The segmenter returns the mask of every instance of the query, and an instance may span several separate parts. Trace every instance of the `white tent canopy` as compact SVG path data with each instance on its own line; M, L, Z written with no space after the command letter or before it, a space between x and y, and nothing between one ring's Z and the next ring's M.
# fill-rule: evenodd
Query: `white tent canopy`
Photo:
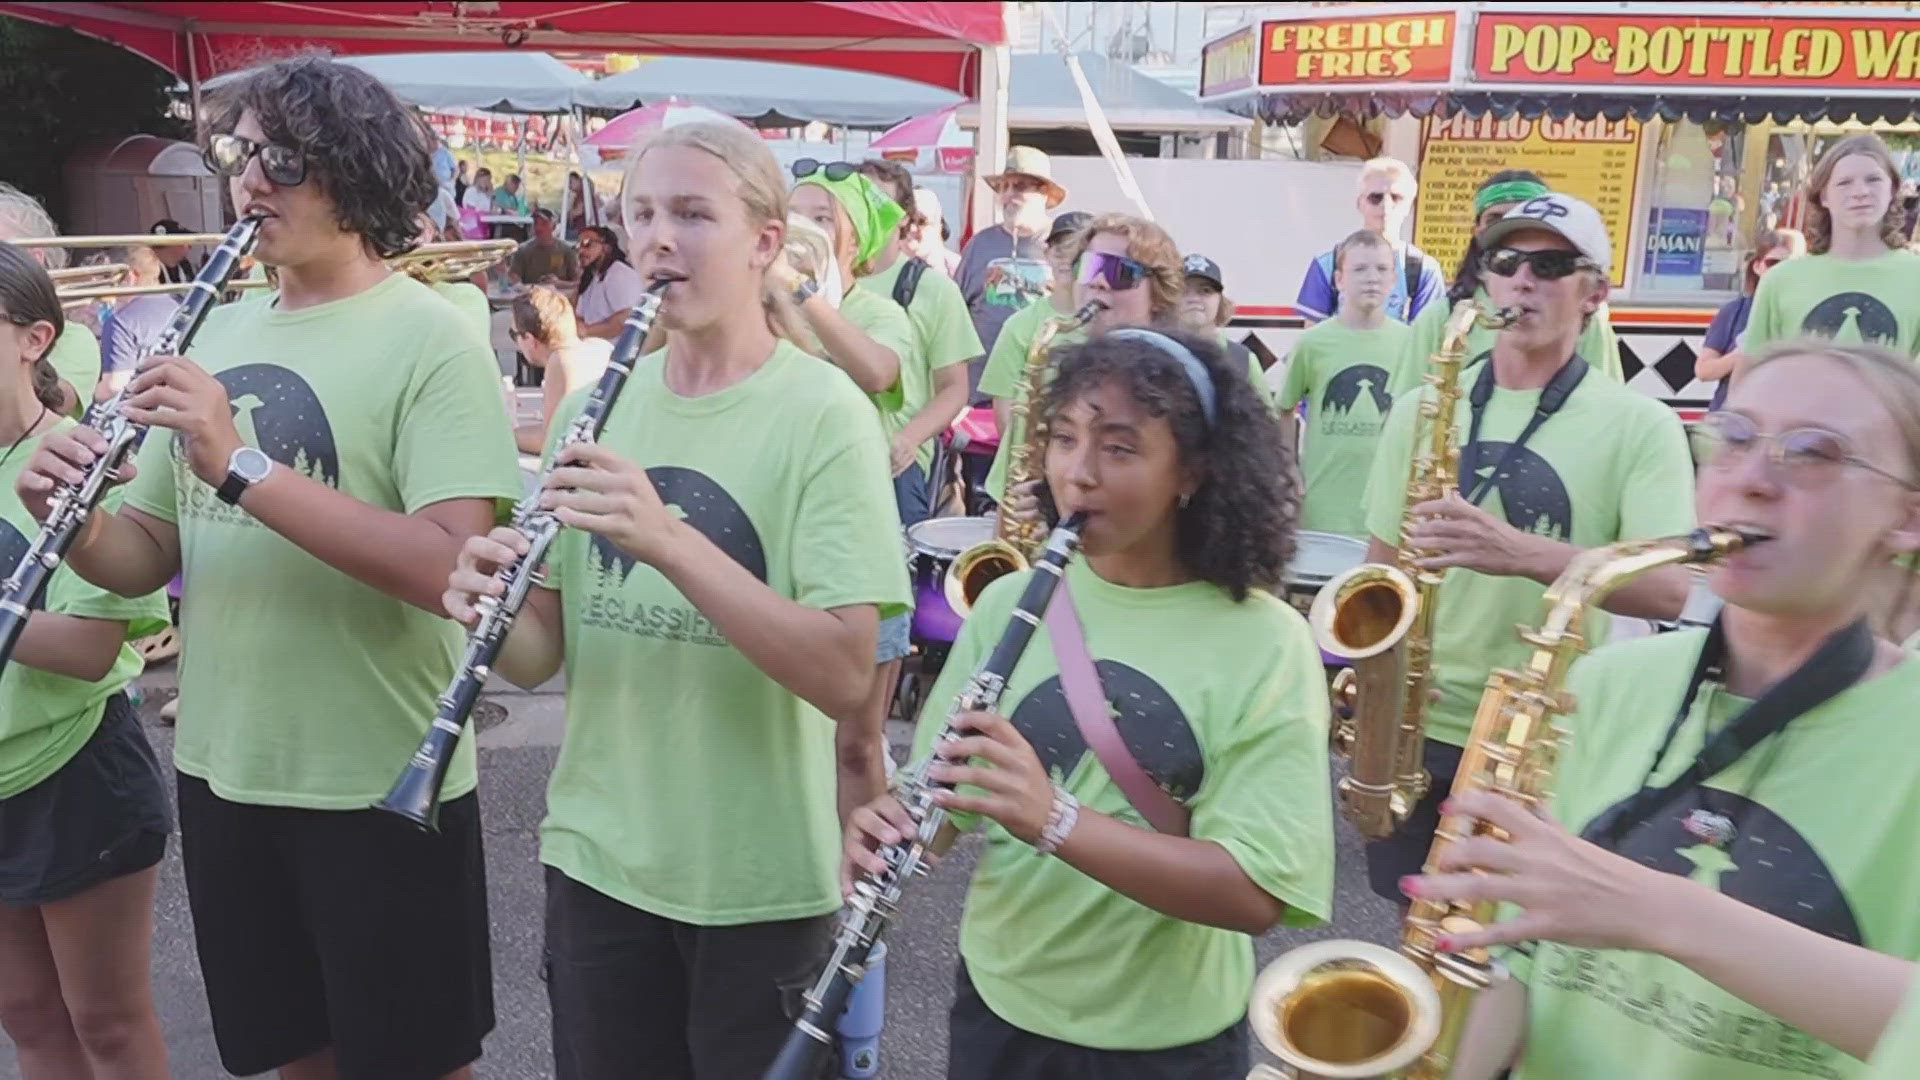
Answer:
M406 103L428 110L470 109L527 114L558 114L572 111L578 94L593 83L591 79L545 52L491 51L375 55L337 58L340 63L354 66L374 76ZM213 89L235 76L230 75L208 81L206 88Z
M817 122L853 128L883 129L911 117L964 101L960 96L921 83L837 69L707 57L649 57L629 71L591 83L576 98L583 107L617 112L673 100L702 106L764 126Z

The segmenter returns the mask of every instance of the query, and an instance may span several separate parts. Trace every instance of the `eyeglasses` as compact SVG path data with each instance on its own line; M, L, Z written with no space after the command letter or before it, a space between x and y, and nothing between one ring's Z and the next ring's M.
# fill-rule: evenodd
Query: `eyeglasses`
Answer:
M254 156L260 157L263 173L270 182L283 187L297 186L305 181L307 170L307 158L303 151L271 143L261 143L236 134L226 133L212 136L202 157L210 170L223 177L237 177L243 174Z
M796 180L804 179L822 172L827 180L837 182L849 178L856 170L856 165L843 161L824 163L810 157L798 159L791 165L791 172Z
M1597 270L1597 265L1576 251L1558 249L1527 251L1510 248L1496 248L1483 257L1483 267L1489 272L1500 277L1513 277L1523 265L1530 266L1535 277L1544 281L1562 279L1580 270Z
M1365 201L1372 205L1381 205L1390 199L1397 205L1407 202L1410 197L1404 192L1397 191L1387 192L1376 191L1365 194Z
M1769 461L1789 482L1802 487L1831 481L1843 466L1854 466L1892 481L1908 491L1920 491L1920 486L1881 468L1851 452L1851 445L1843 435L1817 427L1802 427L1772 434L1761 433L1754 422L1740 413L1716 412L1709 414L1691 431L1696 457L1703 468L1725 469L1733 466L1759 445L1765 443Z
M1136 287L1146 280L1150 272L1145 264L1121 255L1099 252L1085 252L1079 261L1076 281L1081 284L1103 283L1109 290L1123 292Z

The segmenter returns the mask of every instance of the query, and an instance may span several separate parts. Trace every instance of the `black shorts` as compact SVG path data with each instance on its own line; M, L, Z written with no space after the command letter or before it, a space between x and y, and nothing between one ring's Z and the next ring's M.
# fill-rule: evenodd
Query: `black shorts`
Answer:
M1370 886L1377 895L1404 905L1410 902L1398 885L1403 876L1419 874L1423 868L1439 824L1439 806L1449 796L1463 752L1462 748L1428 738L1423 750L1423 764L1431 779L1427 793L1396 832L1385 839L1367 843L1365 847Z
M106 701L102 717L93 735L63 767L37 785L0 802L0 906L35 906L70 898L108 880L150 868L162 860L171 826L163 774L127 695L117 692Z
M1089 1048L1034 1034L1013 1026L991 1011L979 996L962 961L956 973L956 995L950 1014L948 1080L1244 1080L1250 1069L1249 1027L1244 1017L1220 1033L1199 1042L1153 1051L1120 1051Z
M215 1036L224 1067L235 1075L254 1075L333 1047L341 1080L434 1080L476 1060L494 1021L484 867L477 796L470 794L442 805L437 835L424 833L395 816L375 811L321 811L235 803L216 796L204 781L180 773L178 783L185 875Z
M546 867L546 964L557 1080L754 1080L762 1075L787 1037L797 1002L830 952L834 916L716 927L687 924L636 909Z

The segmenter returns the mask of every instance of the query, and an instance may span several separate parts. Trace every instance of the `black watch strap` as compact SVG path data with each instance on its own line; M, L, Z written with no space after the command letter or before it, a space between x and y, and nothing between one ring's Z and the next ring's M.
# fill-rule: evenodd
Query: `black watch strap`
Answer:
M250 484L248 480L236 471L230 470L216 491L216 496L224 503L235 506Z

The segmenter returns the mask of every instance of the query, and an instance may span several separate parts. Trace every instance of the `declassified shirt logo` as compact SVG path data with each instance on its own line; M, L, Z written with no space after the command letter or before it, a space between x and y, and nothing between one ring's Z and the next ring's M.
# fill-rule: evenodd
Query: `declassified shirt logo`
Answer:
M1499 491L1502 510L1509 524L1518 529L1570 543L1574 528L1573 506L1564 482L1552 465L1533 449L1523 446L1509 453L1510 443L1484 440L1464 448L1461 455L1463 476L1473 478L1462 483L1463 490L1477 486L1476 481L1492 476L1494 490Z
M1850 291L1830 296L1811 309L1803 320L1801 328L1806 333L1846 343L1858 342L1891 346L1897 346L1900 339L1899 319L1885 303L1864 292Z
M341 480L341 462L336 441L324 406L310 384L294 370L270 362L236 366L214 374L227 392L237 431L244 442L256 448L276 462L337 490ZM258 527L258 522L247 512L217 500L214 488L198 481L187 468L181 442L176 433L172 444L179 494L184 511L211 520Z
M699 611L676 596L671 603L646 603L620 594L637 564L635 559L606 538L596 534L588 538L588 564L599 580L584 608L584 621L592 626L670 640L720 646L728 644L716 626ZM768 581L767 555L757 532L741 505L716 481L697 470L676 466L656 466L645 470L663 503L764 584Z
M1388 374L1385 369L1372 364L1358 363L1344 368L1329 379L1323 391L1318 410L1318 428L1323 434L1372 436L1378 434L1392 403L1391 395L1387 392ZM1351 415L1363 399L1371 399L1374 415L1371 420Z
M1191 723L1168 692L1147 674L1116 660L1095 660L1095 666L1115 724L1130 753L1154 782L1179 802L1195 796L1204 779L1204 760ZM1050 775L1063 784L1090 750L1066 701L1060 679L1056 674L1029 691L1009 718L1031 744Z
M1627 829L1616 850L1619 854L1658 871L1687 877L1742 903L1811 930L1854 945L1867 945L1845 891L1812 843L1772 809L1739 793L1700 787ZM1726 1009L1720 1003L1693 999L1686 990L1649 976L1639 962L1611 953L1542 943L1535 960L1535 980L1591 998L1697 1052L1809 1076L1838 1077L1833 1049L1747 1005ZM1739 823L1725 849L1703 840L1687 823L1702 811ZM1624 799L1596 816L1582 835L1598 842L1624 803Z

